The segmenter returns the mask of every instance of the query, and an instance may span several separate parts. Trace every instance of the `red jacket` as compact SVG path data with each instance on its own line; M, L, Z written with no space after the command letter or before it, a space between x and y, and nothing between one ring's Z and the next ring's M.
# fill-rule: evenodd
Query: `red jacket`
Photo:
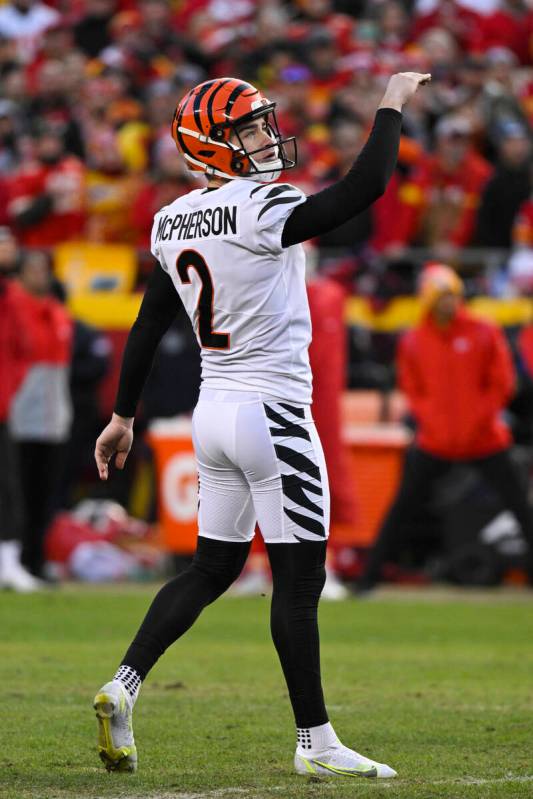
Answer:
M508 427L500 417L500 413L511 397L514 389L514 371L510 353L502 332L492 324L474 317L465 309L461 309L452 323L445 329L438 328L429 316L403 337L400 343L398 367L400 388L406 393L412 411L418 424L417 443L421 449L441 458L463 460L491 455L507 447L511 442L511 435Z
M397 211L391 222L390 240L406 244L417 242L428 246L443 241L448 241L459 247L467 245L472 237L480 195L491 173L491 165L471 149L457 168L451 172L446 169L438 155L428 155L422 158L417 168L409 179L403 183L399 190Z
M39 297L25 292L21 304L24 315L24 325L30 340L29 362L22 380L11 402L9 421L12 434L18 440L62 443L68 438L72 417L72 407L69 386L69 372L72 337L72 322L66 310L60 302L51 296Z
M82 238L86 219L85 197L86 185L85 166L74 156L67 156L54 166L44 166L37 164L30 164L22 168L9 179L9 196L8 213L11 221L17 229L18 240L25 246L50 247L67 240ZM50 195L53 199L53 208L37 222L23 226L16 223L17 215L26 205L44 194Z
M463 6L458 2L447 0L441 0L433 11L415 17L414 23L411 33L412 41L417 42L423 33L434 28L438 28L448 31L458 43L461 50L468 52L475 51L478 37L478 29L481 24L482 16L474 11Z
M64 366L68 366L70 361L73 330L72 321L65 307L54 296L37 297L26 293L24 300L24 305L26 316L26 322L30 330L32 341L31 357L32 365L43 363Z
M472 39L476 51L486 52L493 47L504 47L513 51L523 64L528 64L529 58L528 48L529 44L528 37L528 14L514 13L509 10L500 8L490 14L481 16Z

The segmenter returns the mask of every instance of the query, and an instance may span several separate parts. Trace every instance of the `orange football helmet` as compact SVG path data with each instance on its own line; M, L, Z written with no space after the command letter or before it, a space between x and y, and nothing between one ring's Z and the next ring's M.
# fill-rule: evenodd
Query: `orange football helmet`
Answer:
M282 139L277 123L275 112L275 103L268 100L252 85L244 81L226 77L203 82L191 90L177 106L172 123L172 135L178 149L193 170L230 179L249 178L263 182L270 182L278 178L282 170L296 166L296 142L294 137ZM245 123L266 116L271 144L248 152L239 135L239 129ZM261 163L253 157L258 154L272 149L277 158ZM235 134L231 142L231 133Z

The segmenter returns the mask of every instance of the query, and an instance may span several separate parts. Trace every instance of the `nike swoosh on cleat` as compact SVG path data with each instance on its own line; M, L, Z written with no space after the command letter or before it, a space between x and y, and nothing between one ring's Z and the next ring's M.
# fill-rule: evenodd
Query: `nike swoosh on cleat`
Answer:
M373 766L363 767L360 769L344 769L335 767L315 759L313 759L312 763L332 772L338 774L348 776L373 777L377 777L377 768Z
M304 758L300 756L300 762L301 760L304 764L308 772L312 774L316 774L317 770L313 767L312 763L305 758Z

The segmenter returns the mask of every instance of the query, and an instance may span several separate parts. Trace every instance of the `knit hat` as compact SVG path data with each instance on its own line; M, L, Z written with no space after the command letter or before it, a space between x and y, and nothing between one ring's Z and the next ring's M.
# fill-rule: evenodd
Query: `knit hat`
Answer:
M440 263L431 262L426 264L420 277L419 286L419 295L424 311L430 311L439 297L443 294L450 292L459 297L463 295L464 288L463 283L455 271L455 270L448 266Z

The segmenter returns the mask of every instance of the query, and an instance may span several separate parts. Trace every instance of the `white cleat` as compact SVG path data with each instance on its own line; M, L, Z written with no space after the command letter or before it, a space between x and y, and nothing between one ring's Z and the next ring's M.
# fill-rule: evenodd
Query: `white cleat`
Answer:
M329 601L340 601L348 598L350 594L348 590L332 570L326 567L326 580L321 595L321 599Z
M42 581L32 575L21 566L13 570L8 574L3 574L0 579L0 583L1 587L7 590L11 590L17 593L22 593L27 594L43 590L46 586Z
M295 756L295 768L297 773L309 776L324 776L359 777L389 779L397 776L397 772L387 765L376 762L352 750L340 743L336 743L320 752L312 754L298 747Z
M18 593L32 593L41 590L46 587L44 583L27 571L20 561L20 546L18 542L14 541L7 541L5 542L0 542L0 587L5 589L14 591Z
M102 687L95 697L94 706L98 723L98 749L100 758L108 771L133 772L137 769L137 752L134 740L132 726L132 699L120 681L113 680Z

